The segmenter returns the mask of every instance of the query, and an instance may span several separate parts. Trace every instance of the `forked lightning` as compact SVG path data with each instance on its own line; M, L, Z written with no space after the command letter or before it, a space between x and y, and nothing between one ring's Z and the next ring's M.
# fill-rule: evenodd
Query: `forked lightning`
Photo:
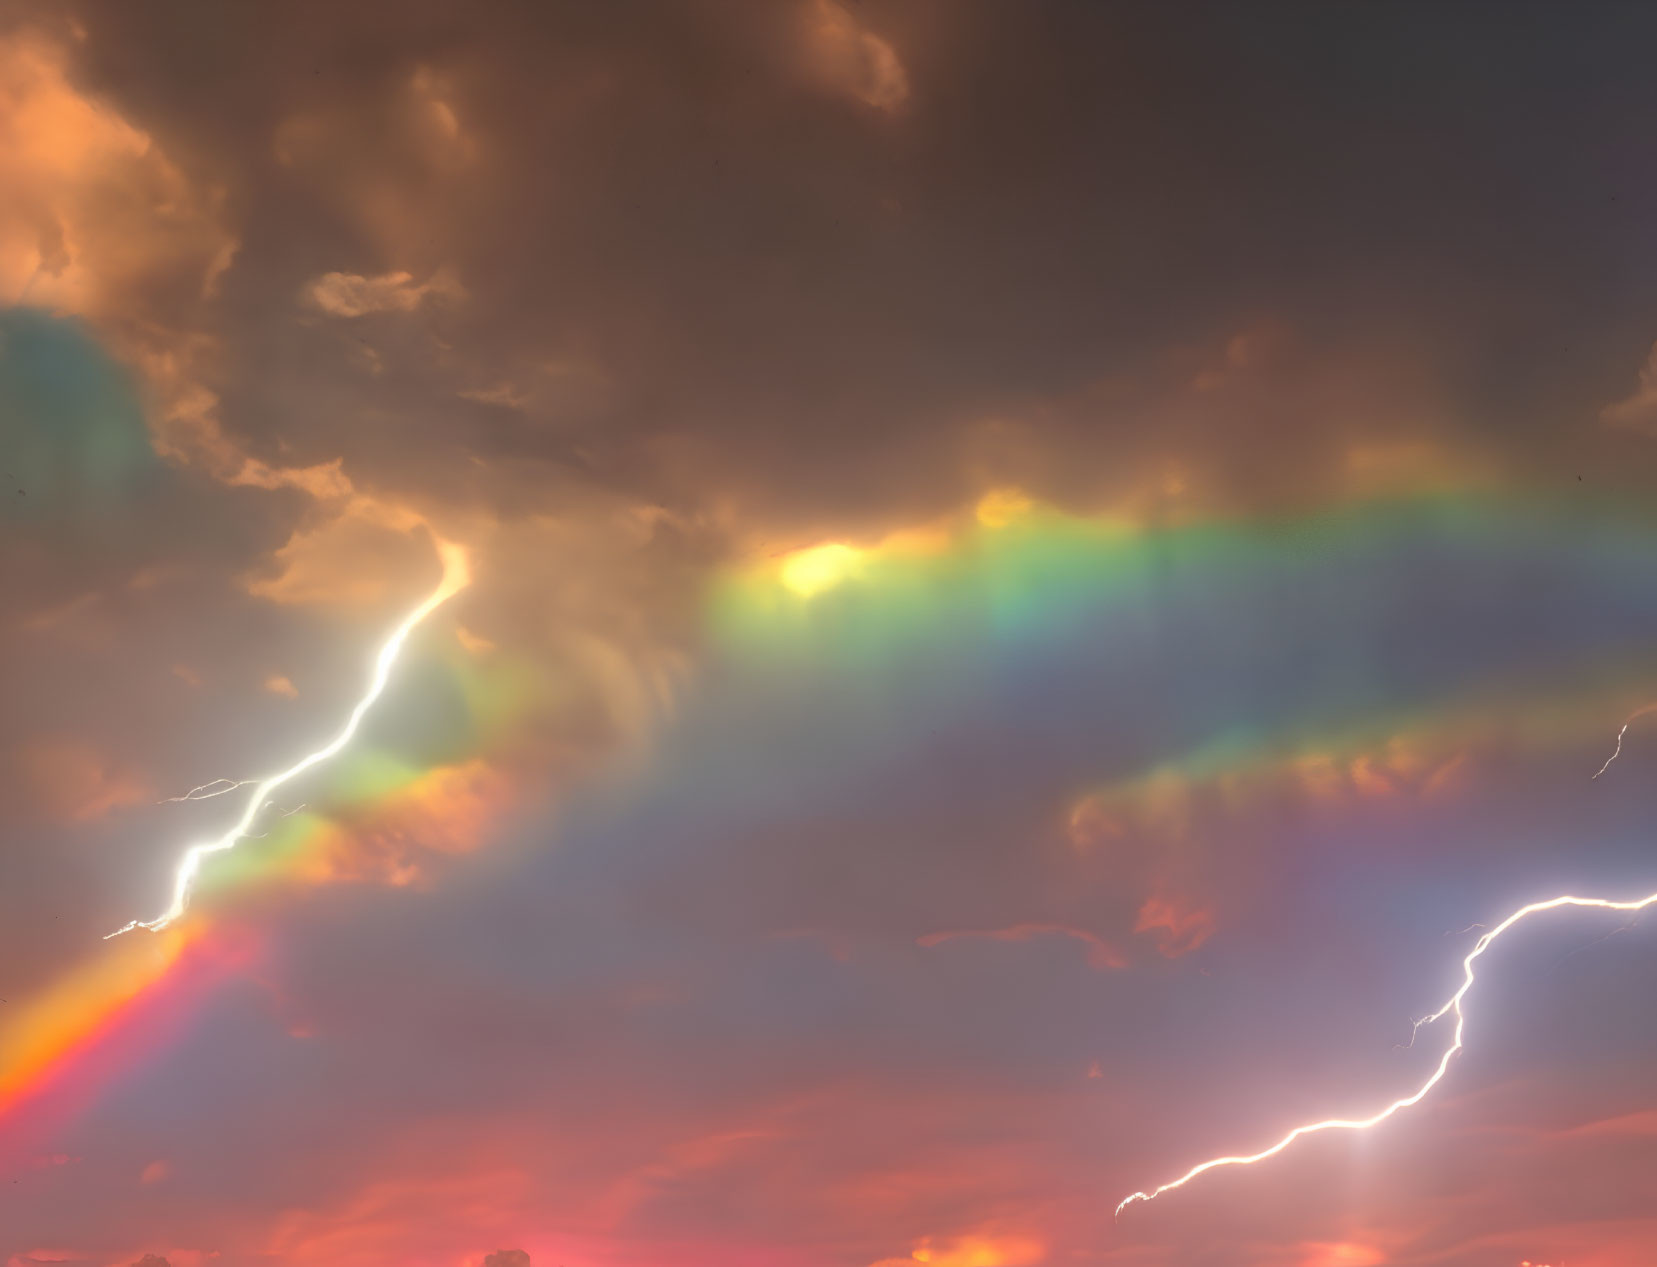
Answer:
M1212 1158L1195 1166L1181 1176L1150 1191L1137 1191L1122 1200L1115 1209L1117 1215L1135 1202L1148 1202L1167 1192L1182 1187L1203 1174L1222 1167L1254 1164L1278 1155L1301 1137L1330 1130L1365 1130L1422 1101L1444 1077L1454 1056L1463 1049L1465 1024L1462 1002L1475 982L1475 961L1508 929L1533 914L1568 906L1635 912L1657 905L1657 892L1644 898L1628 901L1560 896L1526 905L1483 934L1463 961L1464 979L1457 991L1435 1012L1415 1023L1415 1032L1453 1013L1456 1021L1452 1041L1425 1082L1411 1094L1396 1100L1370 1117L1355 1119L1330 1119L1296 1127L1270 1147L1253 1154Z
M444 569L437 588L399 624L379 650L367 690L354 707L342 729L328 744L305 756L284 771L261 780L215 780L176 800L207 799L252 783L254 787L241 816L221 837L188 847L176 867L170 905L158 916L149 920L135 920L106 936L105 940L139 929L161 930L181 917L187 908L193 885L206 856L232 849L237 842L249 836L255 820L278 788L338 754L354 737L365 714L385 690L392 669L411 633L436 609L471 582L468 554L460 545L439 541L437 546Z

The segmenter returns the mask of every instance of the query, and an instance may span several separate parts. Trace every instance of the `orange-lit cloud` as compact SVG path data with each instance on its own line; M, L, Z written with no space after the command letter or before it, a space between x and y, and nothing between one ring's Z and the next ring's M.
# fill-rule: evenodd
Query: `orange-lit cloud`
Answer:
M1122 969L1127 966L1127 959L1123 952L1096 934L1085 930L1056 924L1026 923L998 929L936 932L919 937L916 944L926 947L934 947L953 940L968 939L984 939L1003 942L1023 942L1042 937L1053 936L1073 939L1085 945L1089 966L1101 971Z
M64 51L45 38L25 31L0 39L0 182L8 191L0 217L0 300L44 305L92 318L111 316L135 289L181 270L194 272L202 289L209 289L229 263L237 242L220 224L217 193L196 189L153 139L105 105L80 93L70 80Z
M862 552L851 545L835 542L803 549L790 555L781 565L780 574L784 585L800 596L809 598L815 594L833 587L853 574Z
M371 604L384 600L394 577L406 574L421 544L406 535L411 524L399 517L388 523L385 517L354 502L328 507L299 529L262 570L265 574L248 577L248 592L283 604Z
M311 304L331 316L351 318L379 312L411 312L434 295L453 299L461 293L457 284L448 274L440 273L417 285L408 272L394 272L372 277L330 271L307 284L303 297Z
M1301 1255L1296 1261L1296 1267L1376 1267L1389 1261L1389 1256L1376 1246L1353 1242L1313 1243L1301 1247Z
M263 687L269 693L290 699L295 699L298 695L297 689L288 677L281 675L271 675L264 680Z
M1285 348L1290 339L1289 332L1278 322L1260 322L1235 334L1226 341L1218 356L1198 373L1192 383L1193 389L1199 392L1216 391L1228 385L1237 377L1259 369Z
M445 1232L452 1238L460 1230L471 1229L479 1238L499 1236L503 1225L521 1219L531 1178L520 1170L484 1167L472 1172L450 1176L394 1178L374 1181L336 1204L314 1209L294 1210L283 1215L269 1232L263 1250L276 1261L302 1267L378 1267L388 1259L418 1252L430 1209L445 1210Z
M90 320L147 379L160 405L148 421L158 450L180 454L217 443L216 395L201 382L216 343L197 323L192 307L212 299L240 244L225 215L225 190L185 172L154 137L77 87L69 74L70 49L27 27L0 37L0 184L8 193L0 213L0 302L32 305ZM153 296L169 295L169 302L152 307Z
M1153 933L1159 952L1171 959L1196 951L1212 934L1215 926L1214 912L1208 908L1191 905L1178 898L1151 896L1140 908L1134 927L1135 933Z
M38 816L55 821L83 823L98 820L118 809L152 803L157 797L148 779L124 762L106 754L88 742L65 738L37 740L22 746L13 756L21 776L17 797Z
M922 1237L907 1258L887 1258L874 1263L870 1267L910 1267L917 1262L932 1267L1037 1267L1046 1260L1046 1247L1043 1242L1025 1236L991 1236L969 1235L949 1238Z
M865 105L888 112L897 110L908 100L910 90L907 71L892 44L864 27L853 13L835 0L808 0L805 22L812 68L832 87Z
M479 758L461 764L434 768L388 798L357 811L344 811L308 838L291 865L291 873L312 883L371 882L402 886L423 883L433 857L470 852L486 843L491 829L512 806L515 786L512 778Z
M1577 1138L1614 1137L1635 1138L1657 1138L1657 1109L1639 1111L1584 1123L1554 1133L1553 1138L1561 1140Z
M1647 433L1657 432L1657 345L1653 345L1650 353L1639 371L1637 385L1631 394L1603 408L1600 415L1605 423Z
M450 199L475 172L478 149L474 132L467 126L451 75L422 64L406 72L386 95L364 96L342 109L297 106L275 126L273 155L289 176L354 224L378 247L380 257L399 266L378 275L335 273L343 281L323 284L324 294L315 301L342 316L371 311L405 284L387 280L402 272L430 277L436 266L421 267L451 212ZM372 287L366 292L352 282L353 278ZM404 308L401 298L391 306Z

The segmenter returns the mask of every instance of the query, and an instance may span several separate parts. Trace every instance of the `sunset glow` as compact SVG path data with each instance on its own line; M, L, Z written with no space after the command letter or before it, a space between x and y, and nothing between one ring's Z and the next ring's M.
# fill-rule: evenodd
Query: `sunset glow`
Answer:
M1635 5L1074 4L1051 0L645 0L629 4L0 1L0 1267L1652 1267L1657 1244L1657 416L1655 7Z

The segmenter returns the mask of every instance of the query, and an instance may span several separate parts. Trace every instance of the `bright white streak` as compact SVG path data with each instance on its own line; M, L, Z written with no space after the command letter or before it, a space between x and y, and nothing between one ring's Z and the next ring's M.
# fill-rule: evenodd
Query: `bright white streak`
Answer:
M1456 1018L1453 1042L1444 1053L1430 1077L1414 1093L1393 1102L1374 1115L1361 1119L1332 1119L1296 1127L1271 1147L1251 1155L1218 1157L1201 1163L1178 1178L1147 1192L1134 1192L1117 1205L1115 1214L1137 1201L1150 1201L1166 1192L1181 1187L1210 1170L1233 1165L1250 1165L1275 1156L1303 1136L1330 1130L1361 1130L1369 1128L1420 1102L1444 1077L1454 1056L1464 1048L1465 1018L1460 1005L1475 982L1474 963L1503 932L1531 914L1566 906L1636 912L1657 904L1657 892L1642 899L1627 901L1561 896L1523 906L1483 935L1463 962L1465 976L1462 985L1438 1011L1416 1023L1416 1028L1432 1023L1453 1012Z
M1620 755L1623 739L1630 723L1625 722L1618 732L1614 750L1597 772L1592 776L1592 780L1597 780Z
M1647 704L1629 715L1618 732L1613 753L1607 759L1597 772L1593 775L1591 781L1598 779L1620 755L1626 733L1633 721L1657 709L1657 704Z
M191 889L205 856L232 849L239 840L247 837L260 811L269 803L270 793L343 750L355 735L365 714L385 690L392 669L408 637L434 610L471 582L468 557L463 547L439 540L436 545L443 564L443 575L436 589L398 625L378 653L368 688L356 704L343 728L327 745L307 755L285 771L259 781L241 817L221 837L189 847L176 867L171 902L162 914L151 920L135 920L103 938L107 940L141 928L159 931L182 916L188 905Z
M155 804L166 804L188 802L211 799L259 782L253 779L233 780L226 778L220 778L199 786L180 796L165 798Z

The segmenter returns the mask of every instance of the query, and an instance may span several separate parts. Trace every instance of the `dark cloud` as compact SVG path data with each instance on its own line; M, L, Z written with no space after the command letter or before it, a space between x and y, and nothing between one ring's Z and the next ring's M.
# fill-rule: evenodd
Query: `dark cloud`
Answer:
M304 461L345 455L348 468L455 497L454 458L487 455L493 467L469 496L505 497L553 463L689 508L731 496L763 523L909 513L1008 470L1082 499L1176 459L1232 495L1286 494L1344 462L1349 444L1404 437L1480 445L1523 434L1505 461L1549 465L1575 415L1560 402L1590 381L1608 397L1650 317L1625 298L1584 307L1633 265L1644 193L1631 114L1648 104L1625 63L1647 16L1624 9L1562 32L1538 18L1508 30L1498 55L1482 18L1405 9L1340 21L1285 5L1244 26L1221 6L1196 25L1144 12L1064 12L1038 23L979 6L904 4L866 15L826 3L770 12L684 6L644 24L616 15L505 6L356 8L306 22L178 7L170 24L121 6L88 6L84 71L231 189L240 247L224 296L230 326L260 330L224 350L225 423L267 457L278 440ZM264 319L328 276L425 278L448 268L470 301L351 332ZM1267 378L1218 393L1186 390L1262 312L1298 334L1298 351ZM1619 91L1590 97L1520 91L1562 41ZM869 49L887 49L908 89L891 111L818 91L812 40L858 95L886 95ZM1015 455L962 451L975 426L1013 427ZM1616 448L1588 440L1602 478L1617 478ZM1513 197L1539 167L1554 173L1544 194ZM146 31L173 26L195 34L159 48ZM326 421L340 407L358 419L344 435ZM1415 86L1406 102L1385 87L1397 73Z

